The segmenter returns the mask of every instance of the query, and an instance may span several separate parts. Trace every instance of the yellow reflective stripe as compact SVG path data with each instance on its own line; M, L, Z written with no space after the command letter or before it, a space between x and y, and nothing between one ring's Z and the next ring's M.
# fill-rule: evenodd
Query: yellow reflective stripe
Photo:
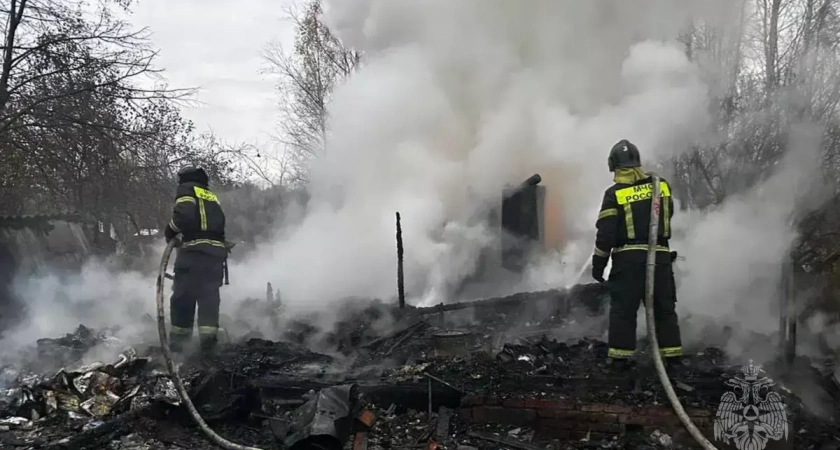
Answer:
M682 351L681 347L664 347L659 349L661 357L673 357L682 356Z
M199 334L214 334L218 333L219 328L218 327L210 326L199 326L198 329Z
M177 233L181 231L175 224L173 220L170 220L169 223L170 228Z
M225 248L225 243L221 241L208 239L196 239L183 243L181 247L186 247L198 245L210 245Z
M185 203L195 203L195 198L191 196L181 196L183 197L178 197L176 200L176 204Z
M623 205L640 201L650 200L652 196L652 182L644 184L621 189L616 191L615 194L618 204ZM660 181L660 197L670 197L671 195L669 185L664 181Z
M628 203L624 204L624 208L626 229L627 239L635 239L635 230L634 219L632 210L631 205Z
M667 238L670 237L670 219L669 202L666 198L662 200L663 206L663 210L662 208L664 221L663 232L663 236Z
M207 231L207 219L204 201L203 199L199 198L200 223L201 230L203 231Z
M174 326L171 326L171 330L172 334L183 335L191 335L193 331L191 327L189 328L182 327L176 326L172 325Z
M615 253L619 252L635 250L644 251L648 250L648 244L629 244L631 245L626 245L618 248L614 250ZM670 250L667 246L662 246L656 245L656 251L661 252L669 252Z
M598 220L608 217L615 216L618 214L618 210L615 208L609 208L604 210L600 211L598 218Z
M635 350L627 350L623 349L609 348L608 351L608 358L623 359L631 358L635 354Z
M600 248L595 247L593 253L595 255L601 257L609 257L610 254L609 253L599 249Z
M201 200L210 201L210 202L219 203L216 195L209 190L196 186L194 188L194 192L197 198Z

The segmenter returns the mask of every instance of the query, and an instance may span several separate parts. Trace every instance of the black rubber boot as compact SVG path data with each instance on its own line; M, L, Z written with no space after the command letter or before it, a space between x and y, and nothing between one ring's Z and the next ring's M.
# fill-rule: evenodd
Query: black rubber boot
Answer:
M669 358L664 358L664 360L666 371L669 375L679 375L685 373L687 370L690 362L682 357L671 357Z
M622 371L631 370L635 368L635 360L631 359L607 358L606 364L609 370L616 371Z
M203 355L212 355L216 352L218 344L218 336L214 334L212 335L200 335L200 349Z
M170 338L170 343L169 347L171 352L178 354L181 354L185 352L191 340L191 336L187 336L182 334L178 334L170 333L169 340Z

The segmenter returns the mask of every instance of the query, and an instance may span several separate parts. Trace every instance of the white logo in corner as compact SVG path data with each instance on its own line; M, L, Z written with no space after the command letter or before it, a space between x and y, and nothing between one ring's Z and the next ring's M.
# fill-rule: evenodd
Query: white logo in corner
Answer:
M748 365L742 366L741 371L743 375L727 380L726 384L733 387L732 391L724 393L721 398L714 421L714 439L728 444L732 441L738 450L763 450L771 439L775 441L787 440L789 427L786 409L779 394L771 389L775 384L771 378L763 375L764 371L761 365L754 365L751 359Z

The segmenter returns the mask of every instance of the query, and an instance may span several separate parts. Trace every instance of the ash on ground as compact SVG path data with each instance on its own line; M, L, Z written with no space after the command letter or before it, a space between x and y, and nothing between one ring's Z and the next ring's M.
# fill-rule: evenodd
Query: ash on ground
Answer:
M631 375L605 365L606 344L594 338L558 340L565 326L575 326L559 314L543 315L549 319L531 322L527 333L514 337L495 320L464 324L456 331L425 313L362 310L351 323L342 323L320 343L332 342L330 355L303 346L312 330L299 325L287 343L249 337L224 344L214 357L193 356L179 362L179 371L193 402L212 429L233 442L265 448L303 448L316 424L329 420L333 445L370 449L406 448L429 449L631 449L676 448L664 433L629 434L612 438L568 441L545 440L529 428L461 422L457 414L462 398L489 395L510 399L563 399L578 402L617 402L632 405L665 405L669 404L650 364L640 364ZM73 334L41 340L0 372L0 446L4 448L125 449L195 449L214 448L193 423L176 392L163 363L159 346L145 334L133 347L110 330L93 330L81 325ZM689 356L687 366L672 377L684 407L716 406L726 386L721 380L737 371L719 349L708 348ZM791 433L796 448L817 449L836 441L840 429L830 417L814 417L795 396L784 394L796 427ZM377 320L389 314L404 314L388 333L363 320ZM825 382L826 374L808 371L819 383ZM640 361L649 359L642 347ZM329 411L329 419L318 411Z

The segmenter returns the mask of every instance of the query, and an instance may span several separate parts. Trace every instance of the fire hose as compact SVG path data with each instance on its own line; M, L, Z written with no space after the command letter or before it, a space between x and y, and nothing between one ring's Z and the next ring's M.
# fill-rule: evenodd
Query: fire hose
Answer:
M654 281L656 262L656 251L660 210L660 177L652 175L652 199L646 268L645 303L647 327L655 366L659 379L673 408L684 426L699 445L706 450L718 450L713 444L706 439L690 418L678 398L676 392L667 375L659 349L654 318ZM263 450L257 447L244 446L230 442L213 431L202 418L192 402L175 367L170 349L165 323L164 292L164 281L169 260L177 241L173 239L167 245L163 253L157 279L156 299L158 330L165 363L181 400L195 422L212 443L227 450Z
M183 382L176 370L170 349L168 336L165 323L164 294L164 280L167 276L166 271L172 250L177 245L177 239L172 239L167 245L162 256L156 286L156 300L158 331L165 363L180 399L199 428L208 438L212 442L218 446L227 450L263 450L260 448L241 445L230 442L213 431L203 419L190 399Z
M655 367L661 384L674 410L684 426L699 445L706 450L717 450L715 446L708 440L703 435L690 418L682 405L666 372L659 345L656 335L656 330L654 316L654 281L656 263L657 243L661 202L660 191L660 178L656 175L652 175L652 198L646 267L645 301L646 319L648 334L650 339Z

